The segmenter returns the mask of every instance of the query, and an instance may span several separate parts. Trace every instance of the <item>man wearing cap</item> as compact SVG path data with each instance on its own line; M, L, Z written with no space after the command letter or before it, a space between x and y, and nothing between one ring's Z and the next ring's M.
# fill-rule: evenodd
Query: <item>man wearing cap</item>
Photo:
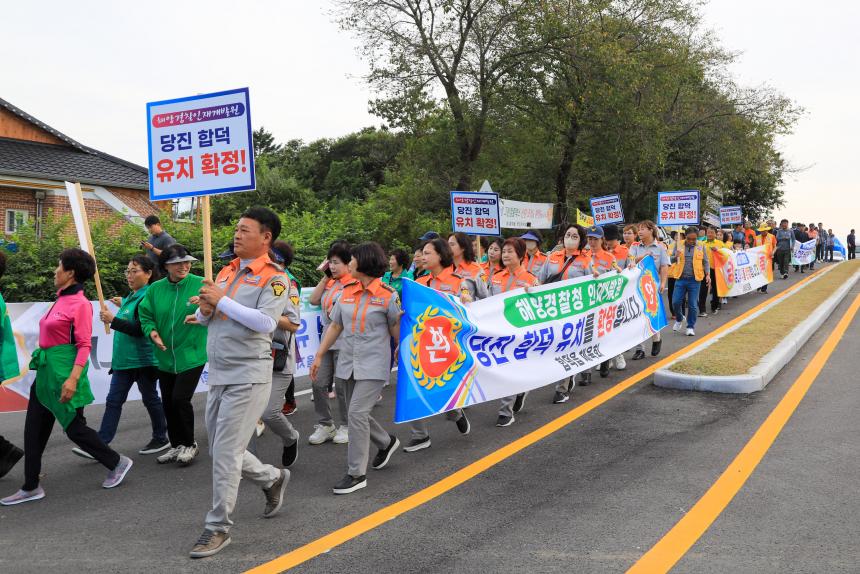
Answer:
M529 230L519 238L524 240L526 245L526 256L523 261L523 265L528 272L535 276L538 276L543 265L547 261L547 256L543 253L539 249L542 238L540 234L537 230Z
M694 329L698 313L698 298L700 283L704 280L708 286L711 282L709 261L703 245L698 242L698 229L690 226L685 233L685 242L677 247L671 258L675 265L672 274L676 278L672 305L676 314L676 322L673 327L673 331L678 332L683 326L684 317L683 312L683 302L686 295L688 299L689 316L685 318L687 322L686 335L695 336Z
M265 208L253 207L240 216L234 235L234 248L237 258L219 272L215 282L206 281L199 297L201 307L189 320L208 325L209 388L206 407L206 424L212 460L213 497L212 506L206 517L204 530L190 554L192 558L211 556L230 544L231 515L235 506L240 478L262 488L266 501L263 517L270 518L280 510L290 472L261 462L246 450L258 420L269 401L272 378L272 337L289 297L289 279L281 267L270 259L268 254L282 227L277 215Z

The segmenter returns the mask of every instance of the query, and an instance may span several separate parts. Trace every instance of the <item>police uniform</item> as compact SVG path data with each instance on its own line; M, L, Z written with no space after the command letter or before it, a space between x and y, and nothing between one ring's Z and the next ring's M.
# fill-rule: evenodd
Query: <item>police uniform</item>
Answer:
M198 311L198 319L208 325L207 352L209 358L208 391L205 418L212 460L213 504L206 517L206 529L214 531L227 532L232 524L230 515L235 505L240 478L266 489L281 477L281 471L273 466L262 463L246 448L271 394L272 368L271 346L273 331L263 332L249 328L228 316L225 309L230 300L238 304L238 309L258 311L276 323L289 299L289 280L280 266L265 255L243 265L237 258L220 271L214 283L226 293L211 317L205 317Z
M344 388L347 403L349 440L348 453L348 474L354 477L366 475L371 441L378 449L386 449L391 445L392 436L369 414L390 375L390 328L399 324L401 310L398 296L395 289L375 277L365 289L359 281L354 280L344 287L331 313L331 322L344 328L339 337L340 349L335 370L336 386Z
M575 251L572 255L568 255L565 249L561 249L550 254L537 276L541 284L545 283L550 278L564 271L563 276L558 280L566 280L587 275L588 273L589 259L579 250ZM566 265L570 257L574 258L570 265Z
M322 356L317 379L312 382L312 389L315 411L318 418L318 424L325 427L335 426L328 394L334 379L335 367L342 342L338 338L326 354ZM323 329L320 340L324 337L331 322L331 314L337 300L345 286L355 281L350 274L346 273L338 279L329 279L322 296L320 305L322 309L321 318ZM343 389L336 386L335 390L338 404L339 417L338 421L341 427L347 424L347 400Z
M455 271L458 275L474 280L476 287L476 295L473 299L482 299L488 297L487 288L489 280L481 264L463 261L460 265L455 265Z
M638 242L631 245L628 251L628 261L635 263L640 257L651 256L654 262L658 272L658 282L661 267L670 265L670 259L666 246L655 240L652 244L648 245ZM661 334L659 331L652 336L652 356L656 356L653 349L656 349L658 354L660 346L656 345L662 341ZM641 343L635 347L636 351L644 351L644 345Z
M527 253L523 261L523 267L529 272L537 276L540 272L542 267L547 260L547 256L538 249L532 256Z

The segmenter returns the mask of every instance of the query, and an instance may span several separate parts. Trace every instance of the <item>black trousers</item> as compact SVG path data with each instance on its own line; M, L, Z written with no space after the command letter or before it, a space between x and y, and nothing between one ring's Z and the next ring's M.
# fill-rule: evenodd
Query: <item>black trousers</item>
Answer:
M168 431L168 435L172 447L184 446L189 447L194 445L194 410L191 401L203 370L204 366L203 365L178 373L172 373L159 370L159 383Z
M850 245L849 245L847 249L848 253L848 259L856 259L856 246Z
M34 383L31 389L25 421L24 449L25 453L25 481L21 489L28 491L33 490L39 486L42 456L53 429L55 418L52 412L39 402L37 397ZM119 464L120 455L102 442L96 431L87 426L83 413L83 408L78 408L76 416L65 431L69 439L111 471Z

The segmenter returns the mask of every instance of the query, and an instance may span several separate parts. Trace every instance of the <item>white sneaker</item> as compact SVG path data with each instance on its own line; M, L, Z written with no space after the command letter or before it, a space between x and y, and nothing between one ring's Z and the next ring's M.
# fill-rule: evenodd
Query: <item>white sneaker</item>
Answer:
M618 355L615 359L615 365L617 370L625 370L627 365L626 366L626 361L624 355L622 354Z
M181 452L177 455L177 461L180 465L185 466L191 464L198 454L199 450L197 443L196 442L190 447L180 447L182 448Z
M256 431L256 436L259 437L263 434L266 428L265 424L261 421L263 420L258 420L256 424L255 433Z
M349 440L348 433L348 426L345 425L338 427L338 428L334 436L333 441L336 444L348 444Z
M158 464L163 464L175 462L182 448L183 447L180 446L176 447L171 447L168 451L161 455L156 458Z
M334 438L336 431L335 425L328 426L317 424L313 433L308 438L309 444L318 445L330 441Z
M673 327L673 331L675 332L679 332L683 327L683 323L682 321L678 321L674 323Z
M689 336L695 336L695 333L693 328L689 328L689 326L686 330L686 335Z

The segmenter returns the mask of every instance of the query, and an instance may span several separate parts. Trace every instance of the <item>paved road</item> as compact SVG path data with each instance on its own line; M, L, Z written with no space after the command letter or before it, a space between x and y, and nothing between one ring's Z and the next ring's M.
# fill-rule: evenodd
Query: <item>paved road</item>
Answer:
M712 484L771 411L847 307L845 302L822 330L764 392L745 397L671 391L654 387L647 379L541 441L434 500L293 569L297 572L623 572L664 535ZM239 572L272 559L414 493L606 390L653 360L649 358L586 388L578 388L571 403L551 406L552 387L533 392L513 427L495 429L495 404L472 408L473 433L463 438L448 421L433 421L433 448L413 454L398 453L386 470L370 472L368 489L341 498L329 490L345 471L345 446L308 446L304 440L313 425L312 404L304 394L294 421L304 436L283 512L272 520L261 519L263 497L257 488L241 485L231 546L216 557L192 562L186 555L200 531L211 492L208 456L187 468L157 466L152 458L135 455L136 464L124 485L110 492L100 488L104 469L73 456L70 443L56 429L44 458L46 500L0 510L0 572L44 572L47 567L73 572ZM860 556L856 543L860 506L856 498L858 445L856 359L860 346L860 320L855 320L833 357L753 477L709 531L677 565L677 572L857 572ZM115 447L133 454L148 437L148 420L140 403L127 407ZM757 292L735 301L720 315L700 320L698 332L705 333L765 299ZM0 415L0 433L21 444L24 413ZM262 440L262 459L279 461L279 444L267 433ZM694 340L668 332L663 356ZM21 466L0 481L2 494L20 486ZM393 388L375 411L382 421L392 418ZM202 410L198 410L198 439L204 448ZM87 408L91 422L100 420L102 408ZM801 276L771 286L774 294ZM388 424L404 439L408 429Z

